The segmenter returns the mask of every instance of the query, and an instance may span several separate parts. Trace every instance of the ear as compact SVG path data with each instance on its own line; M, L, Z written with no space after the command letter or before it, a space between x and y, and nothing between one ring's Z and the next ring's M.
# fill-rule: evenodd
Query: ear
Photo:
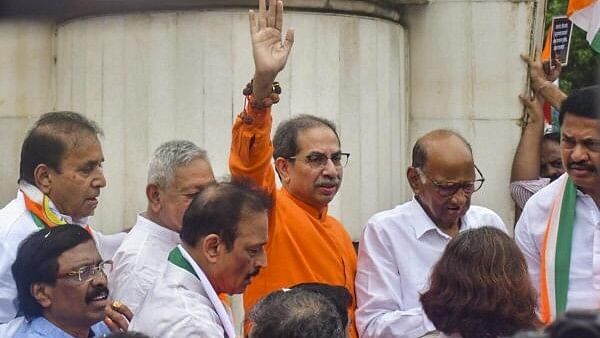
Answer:
M160 202L161 200L160 191L159 187L155 184L148 184L146 187L146 194L149 205L153 213L157 213L159 212L161 207Z
M290 161L282 157L278 157L275 161L275 166L278 173L279 173L282 184L284 186L288 184L290 180Z
M49 308L52 303L52 288L48 285L44 283L32 283L30 290L31 294L36 301L40 304L42 308Z
M413 167L409 167L407 170L407 177L409 184L415 195L419 194L422 188L423 183L422 182L421 177L417 169Z
M34 170L34 176L35 184L44 194L49 195L51 188L51 169L45 164L38 164Z
M217 234L209 234L201 240L202 252L206 258L208 262L213 263L217 263L224 247L224 244L221 239Z

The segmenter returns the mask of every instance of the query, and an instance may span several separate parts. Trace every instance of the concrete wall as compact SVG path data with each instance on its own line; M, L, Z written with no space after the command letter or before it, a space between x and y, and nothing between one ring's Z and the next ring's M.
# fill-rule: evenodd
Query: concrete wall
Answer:
M507 224L512 224L513 211L507 188L511 161L520 131L517 121L522 110L516 95L525 90L525 69L518 55L531 49L531 35L544 0L440 0L429 2L417 0L394 0L394 6L371 0L351 1L289 0L286 23L296 28L296 42L289 63L280 77L284 92L281 103L275 107L275 123L294 114L311 113L331 118L339 124L344 150L352 153L341 192L332 205L331 212L342 220L356 240L368 216L406 200L411 196L404 176L411 146L416 138L433 128L450 127L463 133L473 144L476 161L487 179L483 189L474 195L474 202L497 210ZM242 106L241 88L253 75L245 8L255 1L195 1L179 0L168 3L183 10L117 13L119 8L102 1L90 1L90 7L69 10L54 9L54 19L0 20L0 28L0 152L0 205L14 197L20 144L27 128L42 111L67 109L79 111L97 120L105 129L104 146L108 187L104 190L94 223L103 231L114 232L132 224L136 213L145 208L144 187L147 160L158 143L174 138L188 138L208 149L217 176L225 175L231 122ZM160 1L135 2L136 6L164 6ZM86 16L92 10L106 15ZM199 4L207 6L201 11L194 8ZM220 3L228 9L215 10ZM126 8L132 12L142 8Z
M79 18L57 25L55 39L45 43L55 48L56 66L51 67L56 84L54 101L50 109L79 111L96 120L104 129L105 173L109 184L103 191L93 223L106 232L114 232L133 224L136 213L145 208L146 165L153 150L164 141L175 138L190 139L208 150L216 175L226 175L231 126L243 103L241 90L253 74L246 10L161 12ZM344 150L352 154L346 170L342 191L330 208L332 213L341 218L355 239L359 239L362 226L372 213L391 207L404 199L406 189L401 182L406 165L405 145L408 138L406 79L407 50L404 30L399 24L386 20L364 17L287 11L286 23L297 29L295 45L287 67L279 78L283 87L282 101L275 107L275 123L293 115L309 113L332 119L338 124ZM10 149L11 171L18 165L18 142ZM4 203L14 196L14 183L1 197ZM3 187L17 179L13 175L3 175Z

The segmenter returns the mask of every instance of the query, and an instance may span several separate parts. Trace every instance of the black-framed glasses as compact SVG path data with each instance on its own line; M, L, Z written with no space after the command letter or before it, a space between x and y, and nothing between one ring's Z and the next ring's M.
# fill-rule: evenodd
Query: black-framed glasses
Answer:
M346 166L351 153L340 152L334 153L329 158L326 154L318 152L313 152L304 157L304 162L314 169L322 169L326 167L329 160L331 160L335 167L340 168ZM295 160L298 158L295 156L291 156L286 158L291 160Z
M75 270L58 275L57 278L61 278L68 279L73 281L82 282L87 282L94 278L100 272L106 277L112 270L113 264L113 260L105 260L107 261L102 261L95 265L87 265Z
M450 181L444 182L437 181L431 178L420 168L416 168L421 176L422 175L428 179L435 186L437 191L440 196L447 197L454 195L461 188L465 194L469 195L479 190L482 186L485 180L481 172L477 166L474 166L475 169L480 178L471 181L455 182Z

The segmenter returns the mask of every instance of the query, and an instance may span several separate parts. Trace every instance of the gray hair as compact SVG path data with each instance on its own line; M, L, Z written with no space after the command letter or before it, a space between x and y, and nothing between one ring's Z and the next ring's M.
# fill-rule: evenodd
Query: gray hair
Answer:
M252 338L347 338L346 330L335 305L325 296L317 292L305 289L293 288L276 291L268 295L260 301L256 305L250 313L250 319L254 322L248 337Z
M155 184L161 188L165 188L173 182L175 171L178 167L189 165L193 160L200 159L209 162L206 151L200 148L190 141L182 140L172 140L162 144L155 150L154 155L149 165L147 184Z

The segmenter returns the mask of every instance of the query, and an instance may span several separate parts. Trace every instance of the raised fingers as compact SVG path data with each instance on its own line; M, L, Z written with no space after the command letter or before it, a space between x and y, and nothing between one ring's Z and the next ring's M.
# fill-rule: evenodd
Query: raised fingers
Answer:
M283 17L283 2L281 1L277 1L276 4L276 13L275 24L275 28L281 32L282 31Z
M267 19L266 4L266 0L259 0L259 4L258 23L258 28L259 30L264 28L267 27Z

